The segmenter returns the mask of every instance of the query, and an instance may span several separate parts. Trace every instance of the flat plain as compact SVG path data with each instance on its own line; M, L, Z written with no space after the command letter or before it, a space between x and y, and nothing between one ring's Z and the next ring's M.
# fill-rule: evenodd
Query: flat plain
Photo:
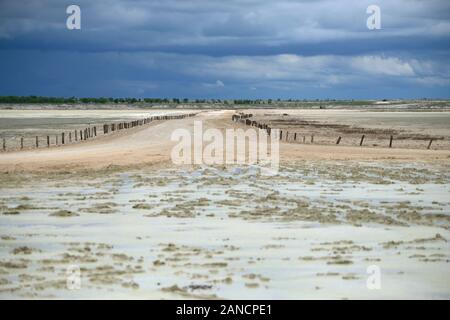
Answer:
M258 165L175 166L169 155L176 142L169 139L174 129L182 127L192 132L195 121L202 121L204 128L249 128L243 124L230 121L235 110L201 110L195 117L168 121L156 121L144 126L82 142L61 146L0 153L0 297L4 299L25 298L136 298L315 299L319 298L354 299L422 298L450 299L449 259L450 255L450 147L450 112L372 112L349 110L247 109L238 112L251 113L255 119L303 137L315 136L314 142L290 139L280 142L280 171L275 177L262 174ZM1 110L0 132L10 137L31 129L32 136L85 125L170 113L166 110L72 111ZM372 289L367 284L370 269L373 265L381 271L380 288ZM79 289L69 290L70 270L74 266L80 270L81 284ZM390 135L401 138L389 149L385 143ZM438 138L430 149L426 149L429 138ZM365 145L359 146L361 134L366 134ZM335 145L336 136L342 136L342 144Z

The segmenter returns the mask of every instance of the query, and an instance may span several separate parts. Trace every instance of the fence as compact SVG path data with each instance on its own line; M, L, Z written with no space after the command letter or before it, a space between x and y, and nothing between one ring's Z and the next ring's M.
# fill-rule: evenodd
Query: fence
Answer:
M327 144L328 145L333 144L338 145L342 145L344 140L344 135L338 135L333 138L329 136L325 137L326 136L319 137L313 134L309 134L299 133L298 130L293 129L290 131L286 129L280 129L279 136L280 141L291 143ZM249 119L254 116L251 114L240 113L232 115L232 121L241 123L249 126L256 127L260 129L266 130L268 135L270 135L272 128L268 124ZM395 138L393 134L384 139L382 138L372 139L372 146L382 147L384 146L389 148L396 147L395 142L408 140L408 138L400 137ZM366 141L367 143L368 138L365 133L356 138L355 136L349 137L345 137L348 145L352 145L367 146ZM425 149L431 149L433 142L444 139L440 137L436 137L434 138L427 138L423 146ZM409 139L411 141L419 141L419 139ZM426 139L420 139L420 141L424 141ZM374 143L375 140L378 143Z
M112 134L112 133L145 125L154 121L180 119L195 116L197 113L188 113L190 114L156 116L127 122L111 123L98 126L90 126L85 128L62 132L58 134L30 137L26 139L22 136L18 137L2 138L2 152L11 151L34 149L45 147L49 148L55 146L60 146L77 143L93 139L102 133L98 129L103 129L103 135Z

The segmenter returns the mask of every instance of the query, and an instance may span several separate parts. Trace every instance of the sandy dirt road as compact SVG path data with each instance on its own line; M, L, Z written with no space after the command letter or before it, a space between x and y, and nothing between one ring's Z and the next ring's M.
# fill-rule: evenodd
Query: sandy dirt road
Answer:
M177 142L171 140L171 133L178 128L183 128L193 132L194 121L202 121L204 129L215 128L222 130L229 128L247 128L231 121L232 109L222 111L208 111L199 113L196 117L177 120L163 121L157 121L145 126L137 128L77 144L45 149L0 153L0 170L4 172L61 170L82 169L96 169L103 168L113 165L121 166L130 165L151 164L165 162L169 163L171 150ZM430 150L371 148L360 147L332 146L302 144L280 143L280 161L303 160L328 160L332 159L341 160L399 160L432 161L448 161L450 157L450 150Z

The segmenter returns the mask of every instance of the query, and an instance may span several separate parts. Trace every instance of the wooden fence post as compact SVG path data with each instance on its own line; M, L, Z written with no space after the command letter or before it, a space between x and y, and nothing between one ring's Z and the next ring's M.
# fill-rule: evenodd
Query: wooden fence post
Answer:
M55 144L58 145L58 135L55 135Z
M77 130L73 131L75 132L75 141L78 141L78 135Z
M83 139L82 130L79 130L80 136L80 141L84 140Z
M21 139L21 149L23 149L24 138L22 136Z
M360 146L362 146L365 136L366 135L362 135L360 142Z
M427 149L430 149L431 145L433 141L433 139L430 139L430 141L428 145Z
M3 151L6 151L6 140L7 139L3 138Z
M314 143L314 135L311 135L311 143Z
M50 138L51 137L47 136L47 147L50 147Z
M296 141L297 137L297 133L294 133L294 141Z
M282 130L280 130L280 140L282 140L282 136L283 134Z
M303 136L303 142L304 144L306 140L306 136Z
M64 138L64 131L62 134L62 144L65 144L65 138L64 140L65 136Z
M392 147L393 137L391 134L390 139L389 148L391 148Z
M38 136L36 136L36 148L40 147L39 146Z
M339 136L336 142L336 145L340 145L339 144L341 140L341 136Z
M69 143L73 142L72 141L72 136L70 131L69 133Z

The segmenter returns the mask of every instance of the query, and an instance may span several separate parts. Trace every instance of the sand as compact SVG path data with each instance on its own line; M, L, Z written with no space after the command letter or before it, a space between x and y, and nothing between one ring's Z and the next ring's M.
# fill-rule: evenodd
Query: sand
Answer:
M157 122L112 136L106 136L91 141L55 148L11 152L0 154L0 171L42 170L84 168L103 168L113 165L135 165L156 163L170 161L170 152L176 143L170 139L172 133L175 128L184 128L192 132L194 121L202 121L205 129L210 128L224 129L229 128L246 128L245 126L231 122L231 116L235 111L215 111L203 112L192 118L177 120ZM359 147L327 145L294 144L282 142L280 148L281 160L300 159L356 159L363 160L386 159L436 161L445 161L450 158L450 150L403 149L395 148Z
M232 111L206 111L193 118L154 123L115 135L64 147L0 154L0 298L89 298L183 299L187 298L228 299L386 299L393 298L416 299L450 299L449 265L450 207L448 196L450 189L449 150L336 146L281 143L281 167L277 176L261 176L258 166L174 166L170 160L170 151L175 142L169 140L174 127L192 129L194 120L203 120L205 128L213 127L221 129L244 126L231 122ZM79 268L81 279L80 289L68 290L68 268L74 265ZM368 289L367 282L371 265L381 270L381 289Z

